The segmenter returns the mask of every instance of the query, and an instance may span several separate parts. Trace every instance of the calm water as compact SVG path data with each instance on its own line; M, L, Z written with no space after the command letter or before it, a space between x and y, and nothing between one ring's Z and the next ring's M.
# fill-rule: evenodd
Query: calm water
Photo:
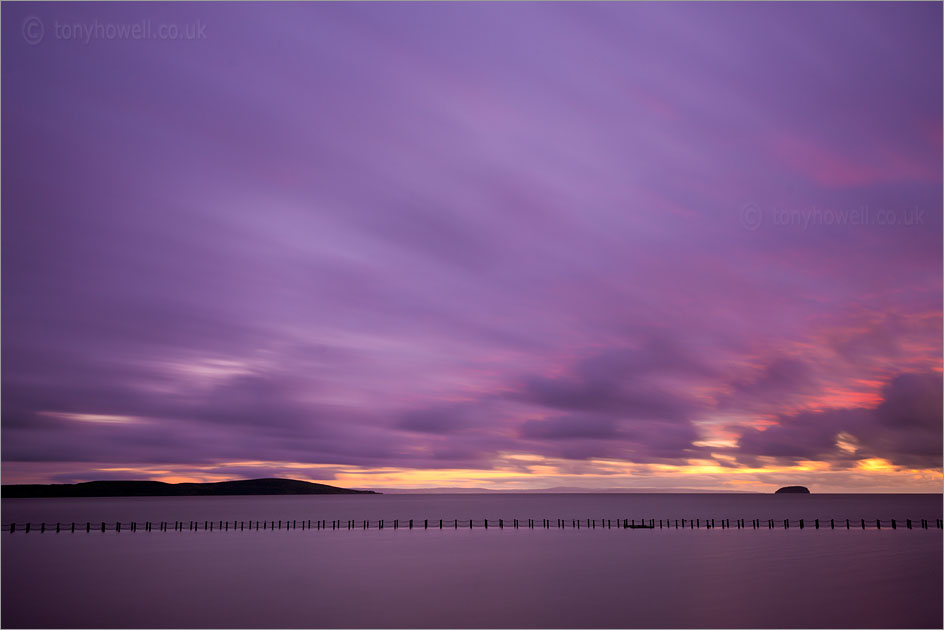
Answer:
M764 495L594 494L586 495L424 495L2 500L2 626L7 627L550 627L942 627L942 530L775 529L769 530L476 529L233 532L178 532L9 535L6 524L15 522L365 519L441 519L708 518L933 519L942 518L941 495Z

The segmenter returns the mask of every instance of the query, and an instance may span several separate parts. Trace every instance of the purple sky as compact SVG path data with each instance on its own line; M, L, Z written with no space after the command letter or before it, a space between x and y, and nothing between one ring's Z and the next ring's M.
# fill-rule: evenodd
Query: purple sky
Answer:
M764 490L794 481L821 490L940 491L942 456L942 8L940 3L510 4L2 4L2 454L4 483L104 478L215 479L280 475L359 487L672 487ZM135 23L179 39L115 35Z

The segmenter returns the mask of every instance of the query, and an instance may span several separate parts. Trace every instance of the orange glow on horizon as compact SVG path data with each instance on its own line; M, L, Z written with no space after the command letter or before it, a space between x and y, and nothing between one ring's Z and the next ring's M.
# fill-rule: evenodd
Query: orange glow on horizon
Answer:
M640 463L615 459L567 460L549 458L529 453L504 453L487 469L456 468L418 469L395 467L370 467L266 461L227 461L210 465L124 466L103 466L75 476L80 480L103 478L98 473L107 473L106 478L147 479L169 483L210 482L274 476L360 489L478 488L497 490L526 490L562 486L591 488L687 488L713 490L755 488L759 491L793 482L815 487L818 483L839 492L861 487L864 492L880 487L909 492L941 492L942 469L914 469L897 466L882 458L858 459L853 466L834 466L825 461L806 460L788 463L761 456L755 466L739 466L733 457L724 453L713 453L710 459L691 459L683 463ZM8 483L47 483L51 480L38 475L10 481L11 464L4 463L4 476ZM247 469L258 469L258 475L246 474ZM239 468L242 474L233 475L230 471Z

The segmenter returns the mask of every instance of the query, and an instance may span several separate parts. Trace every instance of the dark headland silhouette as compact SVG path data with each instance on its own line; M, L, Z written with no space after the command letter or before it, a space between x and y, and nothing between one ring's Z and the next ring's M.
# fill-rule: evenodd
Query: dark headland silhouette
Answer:
M72 484L48 484L2 485L2 496L6 498L109 497L132 496L225 496L248 495L303 495L326 494L380 494L373 491L348 489L322 484L289 479L265 478L260 479L206 483L167 483L155 481L95 481Z
M782 487L775 491L775 494L810 494L810 490L803 486L785 486L787 487Z

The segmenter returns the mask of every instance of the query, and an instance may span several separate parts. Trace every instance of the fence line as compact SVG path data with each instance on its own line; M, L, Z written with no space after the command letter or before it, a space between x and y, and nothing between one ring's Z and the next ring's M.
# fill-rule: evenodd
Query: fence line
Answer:
M788 519L750 519L736 519L733 528L730 519L589 519L545 519L428 519L356 520L329 520L183 521L106 522L34 523L14 523L2 524L2 529L10 534L35 532L80 533L115 531L137 532L230 531L328 530L411 529L495 529L598 529L656 529L788 529L792 528L837 529L943 529L944 523L940 519L906 519Z

